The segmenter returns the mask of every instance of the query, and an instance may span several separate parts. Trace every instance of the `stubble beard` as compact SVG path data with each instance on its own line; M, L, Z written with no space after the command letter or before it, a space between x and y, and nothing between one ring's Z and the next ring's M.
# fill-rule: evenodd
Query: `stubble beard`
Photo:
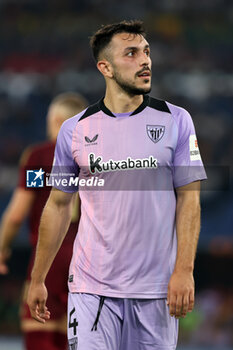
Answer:
M133 85L133 84L128 82L124 80L120 74L115 69L114 75L114 79L118 86L130 96L139 95L150 93L151 89L151 86L143 88L138 88ZM145 80L149 80L147 79L145 78Z

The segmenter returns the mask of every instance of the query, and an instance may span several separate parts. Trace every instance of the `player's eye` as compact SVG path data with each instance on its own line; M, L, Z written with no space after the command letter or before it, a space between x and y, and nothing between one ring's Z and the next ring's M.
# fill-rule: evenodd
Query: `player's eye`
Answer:
M148 56L150 56L150 51L149 50L145 50L145 54Z
M129 51L127 54L127 56L131 57L134 56L135 51L134 53L134 51Z

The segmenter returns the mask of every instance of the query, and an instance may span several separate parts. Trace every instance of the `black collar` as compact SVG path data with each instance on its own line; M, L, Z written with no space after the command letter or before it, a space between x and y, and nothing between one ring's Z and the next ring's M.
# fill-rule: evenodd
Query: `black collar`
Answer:
M150 97L147 95L143 95L143 101L136 110L131 113L130 116L134 115L139 113L148 106ZM98 102L99 106L100 110L101 110L106 114L112 117L117 117L105 106L104 102L104 98L103 98Z

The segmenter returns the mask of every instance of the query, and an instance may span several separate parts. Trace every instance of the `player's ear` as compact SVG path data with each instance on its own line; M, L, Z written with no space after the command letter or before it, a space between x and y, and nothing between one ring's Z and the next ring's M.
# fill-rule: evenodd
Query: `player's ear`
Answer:
M98 70L104 75L104 77L112 78L113 76L112 66L111 65L109 61L105 60L100 60L99 62L98 60L97 66Z

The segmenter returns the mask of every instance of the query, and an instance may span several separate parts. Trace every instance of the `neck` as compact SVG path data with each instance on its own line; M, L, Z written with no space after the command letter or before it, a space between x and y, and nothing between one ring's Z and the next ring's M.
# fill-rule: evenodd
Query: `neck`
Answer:
M130 96L124 92L120 91L119 92L113 91L107 88L104 100L104 103L107 108L114 113L124 113L131 112L138 108L143 101L143 95L136 95Z

